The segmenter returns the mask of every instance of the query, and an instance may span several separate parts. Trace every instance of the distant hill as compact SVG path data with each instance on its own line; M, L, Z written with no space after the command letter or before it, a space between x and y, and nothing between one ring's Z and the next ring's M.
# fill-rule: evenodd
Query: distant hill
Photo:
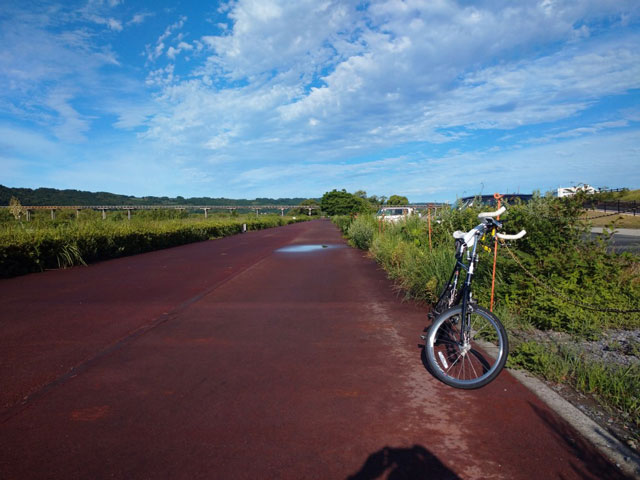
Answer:
M92 192L76 190L61 190L50 188L31 189L27 188L11 188L0 185L0 205L8 205L11 197L16 197L22 205L33 206L105 206L128 205L132 206L155 205L206 205L217 206L221 205L240 206L265 205L299 205L306 198L257 198L253 200L201 197L184 198L180 196L174 198L166 197L140 197L121 195L105 192Z

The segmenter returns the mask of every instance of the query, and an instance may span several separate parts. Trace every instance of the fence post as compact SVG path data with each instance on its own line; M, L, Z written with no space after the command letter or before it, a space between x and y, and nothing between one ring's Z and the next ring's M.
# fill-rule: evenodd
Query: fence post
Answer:
M102 219L105 220L106 218L106 211L105 209L101 209L102 213Z
M56 217L55 213L56 211L55 209L51 209L51 220L55 220L55 215Z

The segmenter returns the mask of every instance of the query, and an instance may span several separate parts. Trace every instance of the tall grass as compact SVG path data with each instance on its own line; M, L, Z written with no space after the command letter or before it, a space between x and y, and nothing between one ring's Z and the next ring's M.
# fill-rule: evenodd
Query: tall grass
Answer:
M3 222L0 232L0 277L8 277L48 269L61 268L129 255L236 234L242 232L242 225L246 224L248 230L255 230L283 225L295 221L290 218L273 215L256 217L251 215L237 218L170 218L162 220L141 216L130 221L125 218L119 221L90 218L85 220L72 218L33 222Z

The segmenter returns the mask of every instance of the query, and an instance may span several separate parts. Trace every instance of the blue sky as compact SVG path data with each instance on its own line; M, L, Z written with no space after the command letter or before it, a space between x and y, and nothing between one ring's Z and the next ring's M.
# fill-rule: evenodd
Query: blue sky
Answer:
M597 186L640 188L640 3L635 0L450 1L446 0L312 1L236 0L230 2L101 0L63 1L4 0L0 6L0 184L15 187L54 187L137 195L231 197L318 197L330 189L364 190L371 195L405 194L411 201L441 201L478 193L546 191L582 182Z

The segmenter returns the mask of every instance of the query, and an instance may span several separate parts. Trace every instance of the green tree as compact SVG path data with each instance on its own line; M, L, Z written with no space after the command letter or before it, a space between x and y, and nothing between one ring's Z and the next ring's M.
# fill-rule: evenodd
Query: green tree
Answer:
M352 195L356 195L355 196L363 199L367 199L367 195L366 191L362 190L358 190Z
M395 195L391 195L388 200L387 203L389 205L408 205L409 203L408 198L404 196Z
M330 192L326 192L323 196L320 203L322 210L328 215L346 215L354 213L363 213L372 211L369 203L364 199L348 192L342 188L341 192L335 189Z
M387 197L383 196L378 197L377 195L373 195L369 197L368 196L367 200L372 206L376 208L376 209L385 204Z

